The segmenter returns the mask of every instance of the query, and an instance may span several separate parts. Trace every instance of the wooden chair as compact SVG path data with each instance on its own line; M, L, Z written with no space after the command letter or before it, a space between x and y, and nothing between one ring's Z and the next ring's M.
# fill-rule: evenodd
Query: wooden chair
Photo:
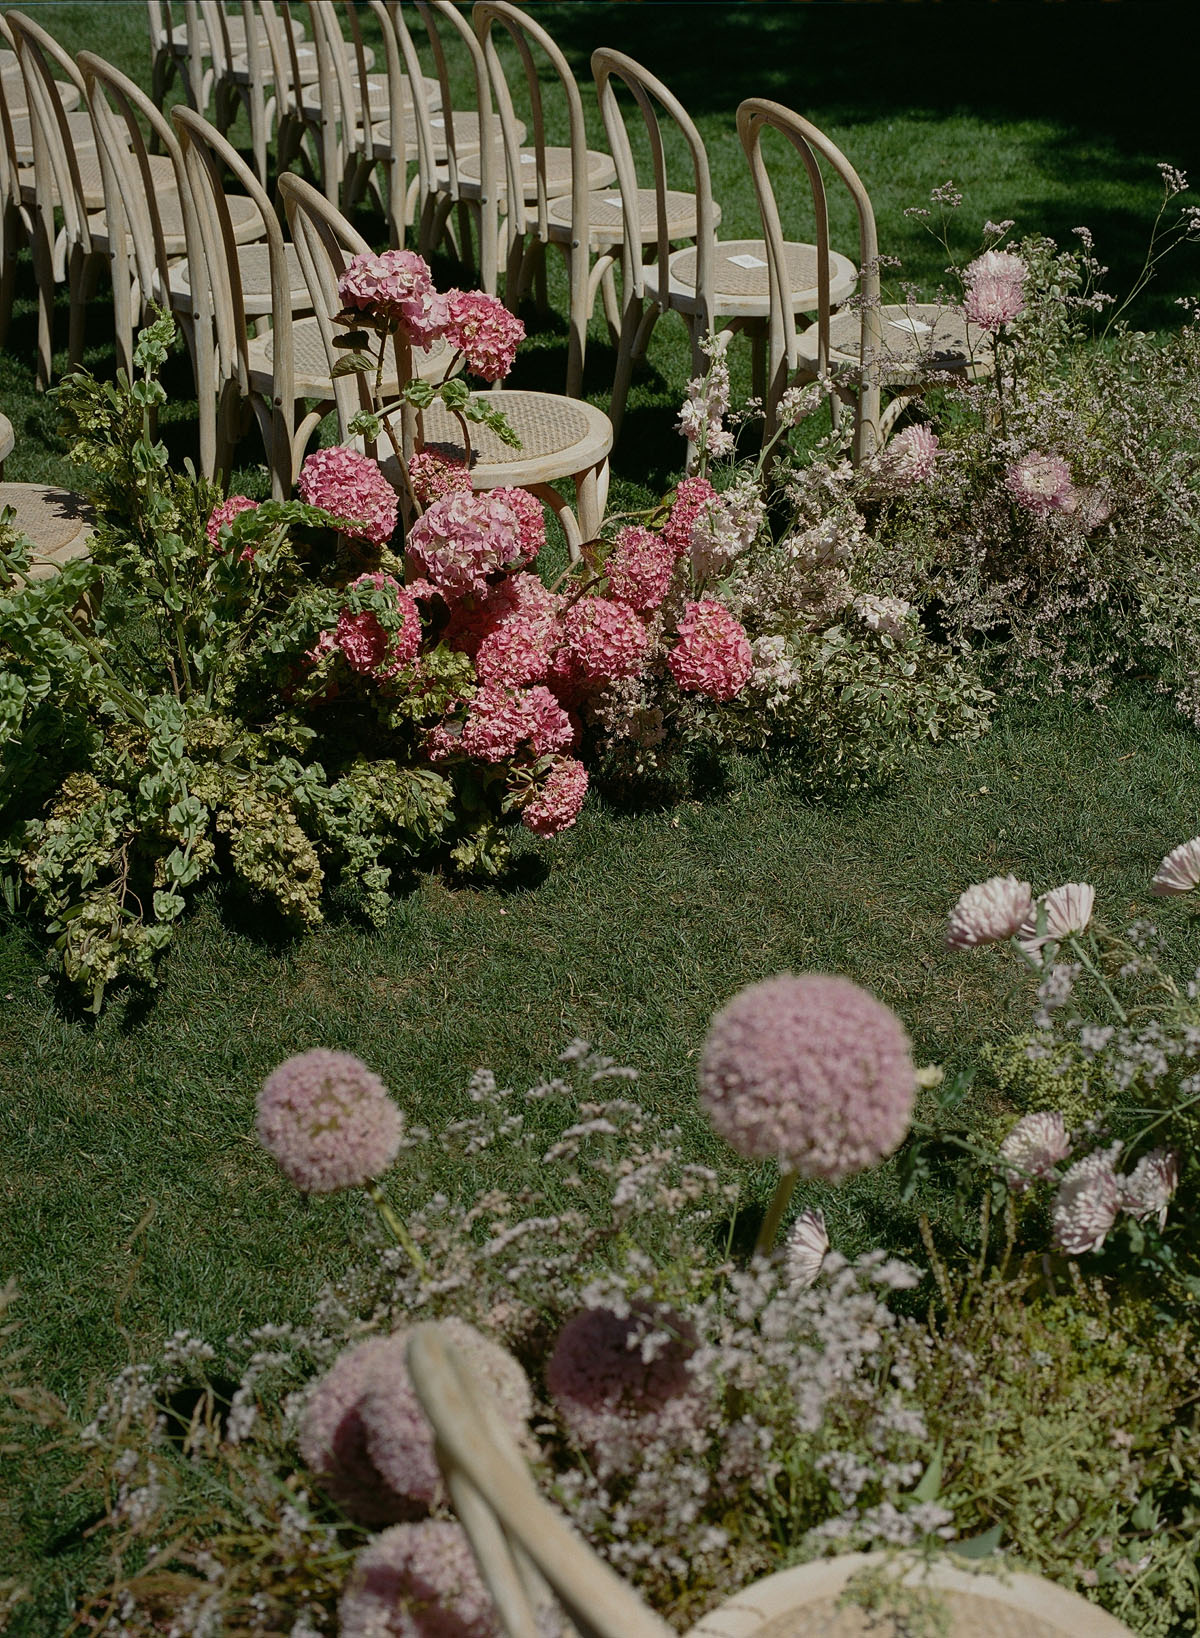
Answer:
M852 457L856 464L873 455L910 397L944 372L977 376L990 368L990 354L983 336L969 325L958 307L919 303L881 304L878 242L873 209L861 180L841 151L809 121L774 102L756 98L743 101L737 112L738 133L749 161L760 209L771 275L770 362L766 401L768 434L774 427L779 399L789 382L829 377L834 384L830 410L837 425L840 401L850 400L854 415ZM776 199L762 151L762 132L769 127L781 133L800 156L809 183L817 226L819 285L816 324L798 335L792 305L778 296L785 280L786 251ZM859 218L861 286L855 309L834 314L837 297L829 273L827 209L822 161L850 192ZM881 390L889 386L899 395L881 415Z
M17 54L11 43L11 34L0 28L0 38L10 43L0 49L0 103L13 118L27 114L26 92ZM70 112L78 108L80 100L78 89L70 82L60 82L59 94L65 109ZM0 13L0 25L4 19Z
M224 12L223 0L147 0L152 57L152 101L161 109L172 80L179 74L188 104L203 113L221 85L222 75L227 75L230 63L246 54L250 46L266 48L265 29L260 16L244 5L242 15L219 17L216 12ZM227 97L223 95L219 117L227 104ZM303 26L294 24L299 36L303 39Z
M611 430L607 417L588 404L551 394L501 389L488 393L489 404L504 412L521 441L521 449L511 449L484 425L472 426L471 477L476 491L502 486L525 487L547 503L558 516L573 557L578 557L582 541L598 534L607 497ZM328 368L332 371L338 357L331 315L340 308L335 286L349 256L370 248L314 187L293 174L280 178L280 190L325 342ZM401 429L398 439L408 454L415 436L424 447L432 447L454 459L465 460L467 453L457 419L437 400L415 422L410 410L392 412ZM369 406L366 381L354 373L334 380L342 439L349 441L349 422L358 411ZM428 380L441 380L453 353L440 341L428 354L413 354L413 373ZM568 476L575 482L577 514L553 485ZM393 459L381 462L399 488L401 480ZM398 356L394 380L400 380L404 366Z
M700 345L721 317L730 319L729 330L748 330L754 345L754 391L761 396L765 386L767 323L771 308L769 263L762 239L718 240L707 153L697 127L669 89L632 59L616 50L600 49L591 58L605 128L617 168L624 219L622 246L622 318L611 412L619 432L634 362L643 357L657 319L670 309L682 314L692 342L693 375L702 374L707 365ZM826 278L832 302L842 302L854 289L857 270L844 256L808 243L788 242L783 248L791 312L815 311ZM681 195L669 189L662 114L677 131L687 152L696 229L696 245L673 250L681 222L687 221ZM623 84L636 104L644 124L653 164L654 230L644 224L650 192L639 185L634 152L614 82ZM644 252L648 244L656 254L652 262Z

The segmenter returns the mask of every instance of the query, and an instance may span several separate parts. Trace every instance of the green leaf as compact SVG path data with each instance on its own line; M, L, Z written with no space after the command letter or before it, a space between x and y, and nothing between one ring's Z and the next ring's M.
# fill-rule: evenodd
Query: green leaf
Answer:
M347 430L350 435L362 435L372 441L377 441L383 429L383 423L381 417L369 411L362 411L355 415L347 425Z
M940 1492L943 1467L943 1446L940 1441L921 1479L911 1492L912 1498L918 1502L925 1503L934 1501Z
M996 1524L984 1532L963 1541L956 1541L949 1544L948 1550L957 1556L971 1560L979 1560L987 1557L996 1551L1003 1537L1003 1525Z
M347 354L336 362L330 374L334 379L354 373L363 373L371 371L375 367L374 362L366 353L355 352Z

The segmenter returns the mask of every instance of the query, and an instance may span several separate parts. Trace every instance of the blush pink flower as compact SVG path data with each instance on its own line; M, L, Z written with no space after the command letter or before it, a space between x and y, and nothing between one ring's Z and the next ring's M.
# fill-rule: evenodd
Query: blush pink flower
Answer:
M1122 1191L1121 1205L1124 1211L1140 1222L1154 1216L1160 1229L1165 1225L1169 1204L1178 1186L1178 1156L1165 1148L1156 1148L1142 1157L1128 1175L1121 1179Z
M1015 1193L1023 1192L1033 1180L1042 1180L1055 1176L1057 1164L1070 1156L1072 1146L1061 1113L1040 1110L1018 1120L999 1147L999 1155L1012 1168L1005 1173L1008 1186Z
M710 598L688 603L678 626L678 642L667 658L667 664L678 686L685 691L701 693L718 700L732 699L747 682L753 669L753 654L747 634L741 624L722 604Z
M964 309L968 320L983 332L993 334L1018 317L1025 307L1024 286L1029 271L1026 263L1013 252L987 251L968 265L964 275L965 289Z
M419 649L421 638L420 618L416 603L406 589L390 575L378 572L363 575L350 584L352 588L372 585L381 590L386 587L403 619L399 630L388 632L373 611L366 610L356 613L344 608L339 615L335 639L352 670L358 673L389 677L413 664Z
M399 329L415 347L425 348L445 331L448 319L448 300L436 292L428 264L416 253L404 250L389 250L379 255L361 254L350 259L338 283L338 293L344 307L365 313Z
M536 756L563 750L574 742L574 730L567 713L544 685L519 691L487 686L478 690L472 700L458 745L464 753L478 760L493 764L512 758L522 745L528 744Z
M861 593L854 597L852 606L856 614L869 629L898 639L912 629L913 606L903 599L867 593Z
M951 910L948 919L946 942L949 948L961 949L1003 940L1019 933L1033 912L1033 899L1030 884L1010 875L994 877L966 889Z
M395 530L400 499L375 460L346 446L333 446L315 451L304 461L297 485L300 496L305 502L359 526L346 532L382 548L389 542Z
M259 503L241 495L232 495L214 507L206 524L206 533L209 544L216 549L220 550L220 531L223 526L230 525L238 515L250 510L258 510Z
M414 453L408 460L409 477L417 500L422 507L451 493L468 493L472 488L470 472L466 462L454 459L434 450L422 450Z
M896 1148L908 1131L917 1081L909 1041L897 1015L863 989L843 977L785 974L744 988L712 1019L699 1070L700 1104L717 1133L747 1159L775 1159L782 1170L834 1181L876 1164Z
M1051 1211L1052 1224L1057 1245L1067 1256L1077 1256L1100 1250L1115 1221L1122 1202L1122 1187L1114 1169L1114 1160L1119 1144L1108 1149L1096 1151L1077 1162L1063 1175Z
M872 488L886 494L899 494L929 480L935 473L940 440L928 425L921 423L906 427L893 438L880 455L876 463L876 480Z
M1061 457L1031 451L1006 469L1005 486L1016 502L1028 510L1044 516L1056 511L1072 512L1076 503L1076 494L1072 482L1070 468Z
M501 620L480 642L476 655L476 666L479 677L484 683L517 687L543 681L548 675L553 656L561 641L561 625L555 615L530 615L514 614Z
M572 605L563 619L564 656L570 672L586 686L596 686L634 676L641 670L647 654L649 639L645 628L628 606L606 598L584 597Z
M516 514L521 545L520 558L525 563L532 563L545 545L546 535L545 515L541 501L526 489L506 486L492 491L493 495L507 503Z
M699 476L684 478L678 485L667 521L663 524L661 534L678 557L690 551L693 526L698 516L719 499L716 491L708 480Z
M481 1577L466 1533L456 1521L430 1519L422 1522L396 1525L380 1534L359 1553L337 1606L340 1638L502 1638L502 1630L494 1604Z
M583 764L574 758L561 757L556 760L542 784L526 799L521 811L521 822L536 835L548 838L574 825L585 798L589 783L587 771Z
M496 382L507 376L512 367L518 347L525 335L524 323L508 311L499 299L479 291L468 292L452 289L446 296L447 323L445 333L450 343L464 354L467 370L489 382Z
M605 565L612 597L640 613L658 608L669 590L674 574L677 557L675 550L663 536L645 528L626 526L620 532Z
M1016 935L1021 948L1033 959L1040 960L1045 944L1059 941L1071 934L1084 932L1090 922L1094 906L1095 890L1089 883L1067 883L1039 897ZM1045 933L1039 934L1037 930L1040 907L1044 907Z
M800 1213L788 1233L785 1244L784 1261L789 1286L794 1290L807 1289L815 1283L830 1248L830 1244L823 1212L815 1208L807 1208Z
M325 1193L366 1184L390 1168L399 1150L404 1134L404 1117L383 1083L359 1058L344 1052L315 1049L285 1060L266 1080L257 1098L257 1137L296 1187L306 1193Z
M1200 883L1200 835L1174 848L1163 858L1151 883L1151 893L1157 896L1175 896L1189 892Z
M521 519L502 495L492 494L453 493L433 502L409 530L406 546L414 563L440 591L449 603L469 595L483 597L488 593L490 577L523 562L524 546Z

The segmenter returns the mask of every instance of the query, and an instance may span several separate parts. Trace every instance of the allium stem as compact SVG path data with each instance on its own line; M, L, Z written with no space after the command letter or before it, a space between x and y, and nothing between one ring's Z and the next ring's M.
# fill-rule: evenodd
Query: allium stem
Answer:
M799 1173L792 1171L781 1174L759 1231L754 1250L756 1256L767 1256L774 1245L781 1222L797 1183Z
M391 1206L378 1183L372 1182L363 1186L377 1208L382 1221L395 1240L405 1251L419 1275L424 1273L424 1259L402 1220Z

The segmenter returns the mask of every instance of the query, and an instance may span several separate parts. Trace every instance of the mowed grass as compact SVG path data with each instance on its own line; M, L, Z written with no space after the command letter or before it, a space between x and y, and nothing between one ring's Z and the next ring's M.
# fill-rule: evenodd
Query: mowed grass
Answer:
M1009 868L1041 885L1090 879L1112 924L1145 909L1148 877L1163 851L1197 830L1198 740L1165 706L1129 693L1098 714L1065 702L1005 707L980 745L922 752L904 783L879 796L814 805L768 767L739 764L725 787L665 811L631 814L591 800L577 827L548 848L528 843L505 889L471 890L426 877L411 884L380 934L335 913L322 932L295 943L218 891L205 895L163 968L163 987L149 999L118 999L94 1022L45 973L41 950L22 924L0 923L0 1272L19 1281L22 1334L34 1373L79 1408L96 1382L179 1327L219 1339L259 1322L303 1318L322 1282L346 1264L363 1219L359 1200L301 1201L253 1140L253 1097L264 1075L285 1055L318 1044L356 1051L381 1072L412 1117L436 1128L462 1113L471 1069L488 1064L508 1083L528 1084L576 1034L641 1070L640 1097L680 1122L687 1151L735 1170L695 1113L694 1064L710 1013L739 986L783 969L843 971L897 1008L924 1059L969 1065L977 1044L1022 1017L1028 988L1003 952L952 958L941 945L945 908L966 883ZM883 248L904 261L900 274L931 290L945 279L945 254L905 211L950 177L963 189L962 255L987 217L1068 240L1075 225L1091 225L1119 290L1136 275L1159 194L1155 160L1187 166L1194 144L1179 7L886 7L693 4L557 4L533 8L576 64L598 141L586 59L600 43L626 50L671 84L704 133L728 237L756 232L755 204L732 120L741 96L766 94L808 114L850 154L874 197ZM12 1463L9 1516L0 1528L0 1572L40 1579L41 1594L13 1629L36 1637L63 1629L83 1562L68 1530L89 1505L60 1495L67 1468L39 1455ZM681 324L668 316L635 383L613 483L616 508L644 506L677 477L683 452L672 423L690 368ZM18 430L9 478L75 482L48 404L32 392L33 306L27 268L0 373L0 405ZM95 48L147 83L149 30L140 4L28 6L69 49ZM911 1244L913 1222L888 1170L819 1197L838 1245ZM562 320L533 315L516 383L559 388L567 352ZM1176 322L1175 299L1196 285L1195 251L1166 264L1135 318L1146 327ZM194 415L183 358L175 359L164 431L180 460L194 449ZM585 390L604 405L614 357L602 324L593 325ZM89 313L89 367L112 371L111 320L103 289ZM1155 910L1189 970L1188 912L1173 904ZM262 492L254 438L243 443L233 487ZM834 200L835 241L853 254L855 229L843 201ZM397 1174L397 1201L420 1199L434 1180ZM762 1199L771 1178L748 1170L747 1194ZM796 178L781 190L805 228ZM746 347L736 347L735 372L747 389ZM562 274L551 266L551 296L562 308ZM518 1181L481 1172L459 1184Z

